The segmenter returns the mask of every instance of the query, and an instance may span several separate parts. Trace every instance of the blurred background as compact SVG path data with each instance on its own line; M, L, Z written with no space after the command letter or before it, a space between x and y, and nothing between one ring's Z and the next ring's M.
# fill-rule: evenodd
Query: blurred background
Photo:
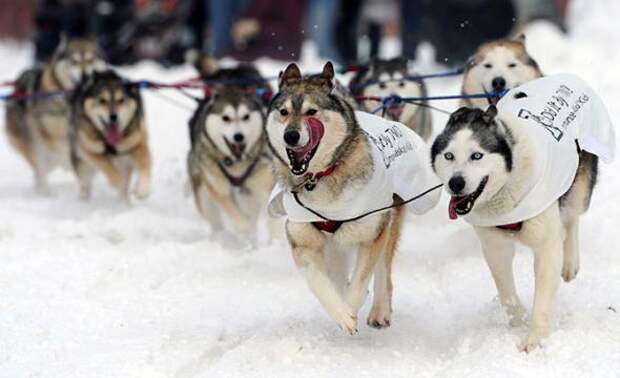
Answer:
M415 60L420 44L429 43L434 49L434 60L457 67L484 41L507 36L518 31L532 21L544 19L554 24L563 32L567 31L565 22L569 0L288 0L8 0L0 1L0 38L34 43L36 61L45 61L52 53L62 33L72 36L92 36L97 38L110 63L117 65L131 64L144 59L154 60L166 66L182 64L204 54L218 58L229 57L242 61L252 61L260 57L286 61L299 59L306 50L343 65L366 61L382 54L382 41L391 41L396 53Z

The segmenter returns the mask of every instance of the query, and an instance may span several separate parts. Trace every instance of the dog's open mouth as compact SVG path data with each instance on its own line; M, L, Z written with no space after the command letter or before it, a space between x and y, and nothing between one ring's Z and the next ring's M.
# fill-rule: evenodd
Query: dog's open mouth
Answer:
M123 136L122 130L117 122L107 122L101 121L105 125L104 132L104 137L107 143L112 146L116 146L122 140Z
M488 181L488 176L485 176L479 185L476 191L468 195L462 196L452 196L449 203L449 208L448 210L450 219L455 220L460 215L465 215L469 213L472 209L475 203L475 202L482 193Z
M224 139L229 149L233 155L237 160L241 160L242 157L246 149L246 144L244 143L239 143L229 142L225 137Z
M402 115L404 106L402 104L398 105L392 106L386 108L386 114L390 119L394 121L398 121Z
M291 172L295 175L299 175L304 174L307 170L310 162L317 150L324 133L324 127L321 121L314 117L308 117L305 122L306 127L309 136L308 141L305 145L293 148L286 148L286 150L290 163Z

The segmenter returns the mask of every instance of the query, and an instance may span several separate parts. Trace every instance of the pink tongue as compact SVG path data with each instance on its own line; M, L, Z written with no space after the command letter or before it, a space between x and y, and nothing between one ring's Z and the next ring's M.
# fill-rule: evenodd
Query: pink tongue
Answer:
M448 212L450 220L456 220L458 217L458 215L456 211L456 206L458 205L459 201L459 199L455 197L451 197L449 204Z
M386 112L395 120L397 120L399 119L401 115L403 110L402 107L391 107L393 108L388 108Z
M105 136L108 143L113 146L117 144L121 141L122 137L122 134L117 124L111 124L106 127L106 129Z
M309 139L308 143L304 146L298 149L294 150L295 155L296 159L300 161L317 146L321 139L324 133L324 126L321 121L314 117L308 117L305 122L309 135Z

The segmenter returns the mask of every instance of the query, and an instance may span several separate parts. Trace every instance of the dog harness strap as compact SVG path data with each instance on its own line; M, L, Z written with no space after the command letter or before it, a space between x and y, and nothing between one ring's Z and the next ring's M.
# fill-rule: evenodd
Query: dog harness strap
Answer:
M330 233L335 233L340 227L343 223L344 222L332 221L326 221L322 222L313 222L311 223L314 227L320 231L322 231Z
M239 177L232 176L225 168L221 161L218 161L218 167L222 173L230 183L232 185L236 187L242 186L252 173L258 163L260 159L260 154L250 165L244 173Z
M517 222L519 223L508 224L504 225L496 226L496 228L508 231L512 231L516 232L521 230L523 225L523 222Z
M332 165L326 169L317 173L313 175L313 179L316 180L318 180L323 177L326 177L330 175L336 170L337 166L338 165Z

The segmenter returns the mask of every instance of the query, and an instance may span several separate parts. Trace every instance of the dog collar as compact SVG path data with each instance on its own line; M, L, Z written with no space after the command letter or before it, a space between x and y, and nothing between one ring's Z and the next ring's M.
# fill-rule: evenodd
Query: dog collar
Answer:
M337 165L335 164L315 174L311 173L306 173L304 182L302 184L306 190L311 191L315 188L317 183L321 178L329 176L335 172Z
M523 225L523 222L519 222L517 223L503 225L497 226L495 227L502 230L517 232L521 230Z

